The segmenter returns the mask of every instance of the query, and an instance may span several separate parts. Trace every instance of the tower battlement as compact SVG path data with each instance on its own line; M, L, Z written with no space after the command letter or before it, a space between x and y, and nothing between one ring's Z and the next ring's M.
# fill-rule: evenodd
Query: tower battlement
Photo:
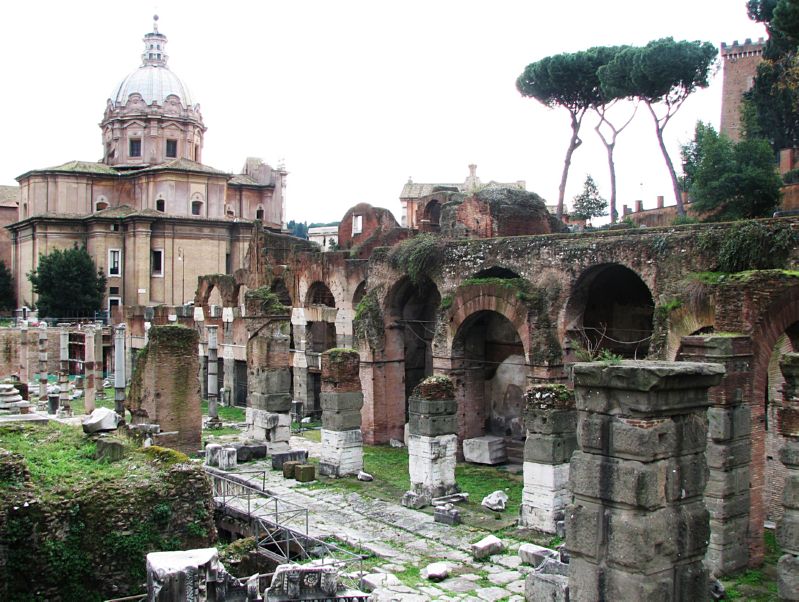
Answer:
M721 55L724 60L735 60L739 58L757 56L761 56L765 47L766 43L763 37L759 37L757 41L754 41L750 38L746 38L742 44L737 39L730 45L724 42L721 43Z

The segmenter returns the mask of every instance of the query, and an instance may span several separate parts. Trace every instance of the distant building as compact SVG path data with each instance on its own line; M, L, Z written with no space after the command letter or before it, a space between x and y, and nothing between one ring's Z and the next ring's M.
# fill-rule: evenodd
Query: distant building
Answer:
M314 242L320 245L322 252L326 252L331 250L337 246L338 242L338 237L339 225L327 226L313 227L308 229L308 237L311 242Z
M274 169L259 159L248 158L241 174L233 175L201 163L205 128L199 108L186 85L167 65L166 36L158 31L157 16L152 32L145 34L141 65L118 84L107 101L102 124L103 160L98 162L71 161L55 167L31 170L18 177L18 216L8 228L13 248L11 262L16 281L19 303L36 301L26 274L37 267L39 257L56 249L84 244L108 280L107 307L123 305L179 305L193 300L199 275L232 272L242 267L256 220L271 230L280 231L284 220L284 190L287 173L283 168Z
M736 39L731 46L722 42L720 51L723 63L723 78L720 133L727 135L731 139L737 141L742 137L741 108L743 94L752 87L757 71L757 67L763 60L762 56L765 45L764 39L760 38L755 42L748 38L740 45Z
M400 197L402 207L401 226L413 229L420 229L422 220L426 219L420 209L420 203L421 199L439 191L455 191L465 193L473 193L484 188L516 188L522 190L526 190L526 183L522 180L510 183L501 183L493 181L483 184L476 174L477 165L471 164L469 168L469 175L463 183L414 183L410 178L403 188Z

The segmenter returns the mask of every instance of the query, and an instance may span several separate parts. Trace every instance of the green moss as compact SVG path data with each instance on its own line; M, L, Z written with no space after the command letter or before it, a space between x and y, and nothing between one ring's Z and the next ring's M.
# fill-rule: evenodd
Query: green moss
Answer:
M358 356L357 350L350 348L332 348L324 352L329 355L330 362L337 363L345 359L354 355Z
M375 288L366 294L360 301L357 306L354 318L353 327L355 333L359 338L367 340L375 347L378 345L383 333L383 318L378 299L378 291Z
M681 299L674 298L664 303L656 306L654 311L656 320L666 320L670 313L678 309L684 305Z
M441 300L439 307L440 310L446 311L452 306L453 302L453 295L445 295Z
M187 455L174 449L154 445L138 450L152 461L162 466L171 466L177 464L186 463L190 460Z

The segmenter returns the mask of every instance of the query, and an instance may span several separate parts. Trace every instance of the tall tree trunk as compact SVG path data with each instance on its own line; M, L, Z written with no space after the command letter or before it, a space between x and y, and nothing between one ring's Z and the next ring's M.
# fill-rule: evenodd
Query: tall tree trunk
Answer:
M621 127L617 128L606 118L606 112L614 103L605 106L605 105L595 108L600 118L600 122L596 125L595 130L605 146L607 151L611 191L609 204L611 223L615 223L618 219L618 214L616 209L617 193L617 188L614 156L616 140L619 133L623 131L631 122L637 111L637 103L632 114L628 119ZM606 137L602 131L602 127L603 123L607 125L611 132L610 136Z
M676 202L677 212L679 216L685 216L685 211L682 200L680 187L676 173L663 139L663 132L671 116L670 114L661 120L657 116L651 104L647 101L647 106L654 119L656 127L656 134L660 148L668 169L671 179Z
M563 216L564 202L566 185L572 157L575 150L583 143L579 136L579 131L585 110L581 110L578 117L578 112L570 110L572 134L564 162L564 166L560 184L558 202L556 212L556 216L560 221Z

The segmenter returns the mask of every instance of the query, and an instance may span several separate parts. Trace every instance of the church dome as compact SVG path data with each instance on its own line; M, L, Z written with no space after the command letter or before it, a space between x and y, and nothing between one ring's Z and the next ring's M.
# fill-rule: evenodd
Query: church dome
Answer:
M116 86L110 97L112 102L116 106L125 105L131 94L138 93L147 105L155 103L162 106L169 95L176 95L185 109L192 106L192 99L188 86L167 67L149 64L145 64L130 74Z
M153 32L145 34L143 41L145 45L144 51L141 56L142 60L141 66L126 77L114 89L110 97L111 103L116 107L125 106L131 94L139 94L142 98L146 105L156 104L163 106L167 97L173 95L178 97L183 107L187 109L194 105L187 85L167 67L168 57L166 53L167 37L158 31L157 14L154 18Z

